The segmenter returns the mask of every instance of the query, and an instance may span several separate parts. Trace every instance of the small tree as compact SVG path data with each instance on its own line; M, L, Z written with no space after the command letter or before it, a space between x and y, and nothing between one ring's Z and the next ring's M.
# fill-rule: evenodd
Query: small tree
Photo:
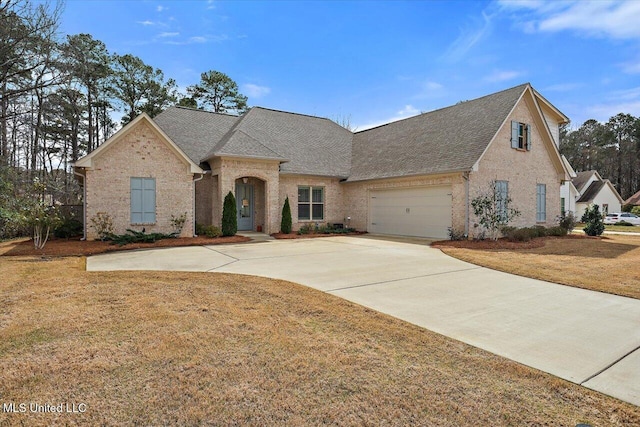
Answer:
M586 224L583 229L586 234L590 236L599 236L603 233L605 228L602 216L599 210L599 206L597 204L593 204L588 206L583 215L581 221Z
M288 195L285 200L284 205L282 211L281 228L281 232L287 234L291 233L292 229L292 217Z
M222 236L234 236L237 231L237 214L236 201L233 194L230 190L229 193L225 197L223 206L222 223Z
M474 211L479 222L488 233L490 239L497 240L500 229L505 226L511 221L520 215L520 211L511 207L512 200L506 193L498 188L498 182L494 180L489 183L489 188L470 201Z

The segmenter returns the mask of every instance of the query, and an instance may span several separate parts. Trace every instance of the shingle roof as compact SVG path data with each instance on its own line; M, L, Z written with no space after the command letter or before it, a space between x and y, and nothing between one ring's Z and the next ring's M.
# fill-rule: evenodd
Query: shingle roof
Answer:
M529 84L524 84L516 87L449 107L437 110L361 132L356 133L353 142L352 157L353 161L349 181L466 170L470 170L479 158Z
M216 146L209 156L238 156L267 159L286 161L287 159L267 147L241 130L235 129L227 134L222 140L223 144L219 144L220 147Z
M589 171L577 172L576 177L572 179L572 182L578 193L582 193L583 190L585 185L596 171L592 170Z
M579 203L587 203L593 200L595 197L605 185L605 181L594 181L580 197L576 202Z
M625 204L632 205L640 205L640 191L637 192L626 200L625 203Z
M157 116L153 120L196 164L200 163L209 150L227 133L238 120L237 116L215 113L176 106L169 108Z
M268 109L260 107L254 107L234 125L231 133L240 132L260 144L270 152L275 153L281 158L290 161L281 165L281 172L288 173L342 177L346 178L349 174L351 159L351 149L352 133L328 119ZM231 145L233 138L226 136L207 153L206 158L222 154L243 156L251 154L248 144L239 144ZM268 159L273 155L266 155Z

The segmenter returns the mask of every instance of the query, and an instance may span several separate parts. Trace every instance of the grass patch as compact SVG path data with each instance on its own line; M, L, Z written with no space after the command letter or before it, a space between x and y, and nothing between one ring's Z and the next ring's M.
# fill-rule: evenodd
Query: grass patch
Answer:
M634 226L610 225L606 225L605 223L605 231L625 232L630 233L640 233L640 226Z
M514 250L509 249L473 248L471 244L466 247L441 246L441 250L446 254L468 262L501 271L567 285L640 299L640 236L626 235L609 235L604 238L583 238L577 237L535 239L545 243L539 247L533 247Z
M575 425L582 422L594 425L639 425L640 408L332 296L288 282L249 276L205 273L161 272L85 272L83 258L55 258L45 263L33 257L0 257L0 342L22 344L2 346L0 378L3 402L86 403L87 411L81 414L0 413L0 425L28 424L109 425L322 425Z

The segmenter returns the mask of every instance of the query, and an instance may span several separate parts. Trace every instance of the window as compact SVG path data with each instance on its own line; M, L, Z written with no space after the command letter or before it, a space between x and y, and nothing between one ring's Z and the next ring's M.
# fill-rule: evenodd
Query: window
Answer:
M531 129L530 125L512 120L511 125L511 147L515 149L531 151Z
M506 217L507 213L506 208L507 210L508 188L508 181L495 181L495 192L497 213L502 217Z
M546 184L537 184L537 188L536 197L537 198L536 205L536 222L546 222Z
M565 197L561 198L561 216L563 216L564 217L566 212L565 201Z
M324 220L324 187L300 186L302 187L298 187L298 220L317 220L321 221Z
M131 224L152 224L156 222L156 209L155 178L136 178L132 177L130 180L130 186L131 202L130 206L131 212Z
M602 212L605 216L608 212L608 209L609 205L607 204L603 204L602 207Z

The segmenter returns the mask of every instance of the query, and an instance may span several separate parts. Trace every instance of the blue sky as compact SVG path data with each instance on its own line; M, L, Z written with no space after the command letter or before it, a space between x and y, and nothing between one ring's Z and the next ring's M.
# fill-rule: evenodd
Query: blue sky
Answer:
M111 52L134 54L176 80L181 89L198 82L201 71L220 70L236 81L252 105L332 118L350 118L351 125L361 129L454 104L528 82L571 119L573 128L592 118L603 121L622 111L640 117L640 1L384 1L132 1L91 1L67 0L60 30L65 34L89 33L106 44Z

